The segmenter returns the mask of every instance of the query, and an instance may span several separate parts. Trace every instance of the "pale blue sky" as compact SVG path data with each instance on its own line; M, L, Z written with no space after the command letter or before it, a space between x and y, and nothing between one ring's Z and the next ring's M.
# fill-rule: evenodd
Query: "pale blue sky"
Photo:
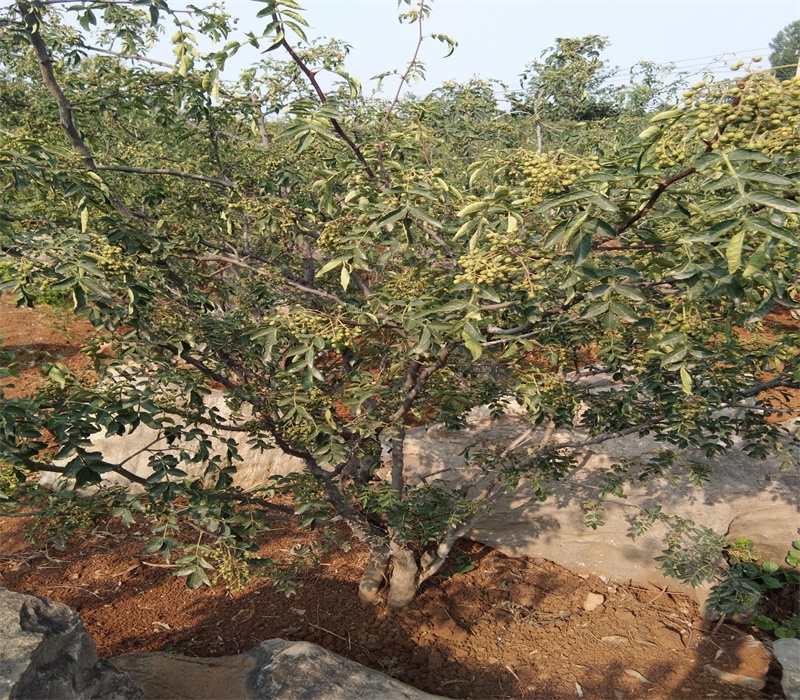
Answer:
M460 43L454 54L444 60L444 44L428 41L421 55L428 68L427 82L412 89L423 94L449 78L464 82L474 75L500 79L515 86L522 68L560 37L574 37L595 34L608 36L612 44L604 56L625 72L641 58L661 63L676 62L678 67L699 73L717 57L724 56L724 62L712 64L720 75L735 59L763 55L767 64L769 40L784 26L800 18L800 0L670 0L616 0L434 0L432 14L425 26L425 32L446 33ZM299 0L312 28L308 36L336 37L353 45L347 69L364 83L365 92L370 93L367 80L375 74L395 68L402 69L413 53L417 29L397 22L397 0ZM255 14L263 5L252 0L229 0L225 5L233 15L241 18L240 27L257 32L265 21L255 19ZM244 65L256 56L248 51L237 59Z

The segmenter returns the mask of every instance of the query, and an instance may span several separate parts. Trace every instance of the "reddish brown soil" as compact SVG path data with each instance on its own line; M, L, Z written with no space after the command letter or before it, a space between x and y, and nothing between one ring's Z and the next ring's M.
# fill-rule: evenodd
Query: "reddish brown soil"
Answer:
M54 310L47 307L32 309L15 306L7 294L0 297L0 346L15 353L15 361L20 364L16 369L17 376L0 380L6 398L15 398L28 395L40 387L45 380L39 368L45 362L63 362L72 372L82 372L90 363L88 358L80 352L83 344L93 333L93 327L88 321L77 317L68 310Z
M508 558L476 543L460 542L453 561L470 562L475 570L436 577L406 609L393 613L383 605L364 607L357 601L357 583L367 553L355 545L347 554L331 543L321 548L319 535L286 527L264 534L262 555L286 558L290 549L304 544L320 557L300 575L295 596L279 594L266 579L254 579L242 589L225 588L224 583L191 591L158 558L141 556L150 528L138 524L127 531L112 523L75 537L64 551L27 546L22 535L32 518L0 518L0 586L57 600L78 610L104 658L132 651L166 650L201 657L237 654L269 638L309 641L427 691L456 698L532 698L552 700L580 697L595 698L780 698L774 679L764 692L756 692L721 683L706 670L706 664L745 675L753 662L742 643L748 631L725 625L714 636L687 597L645 588L609 586L598 578L576 575L548 561ZM601 593L605 602L591 613L582 609L588 593ZM350 540L342 527L332 531L339 543Z
M427 691L456 698L612 698L781 698L775 674L761 693L722 683L705 666L747 675L757 663L742 643L750 629L725 625L714 634L688 597L639 587L611 586L597 578L574 574L548 561L509 558L475 543L460 541L443 576L435 576L408 608L392 613L383 605L363 607L355 591L367 554L339 527L328 532L329 537L284 526L263 535L261 555L291 560L291 550L303 544L316 557L298 578L296 594L287 598L264 579L254 578L242 588L229 588L221 580L216 587L189 590L158 557L142 556L141 549L150 536L150 523L141 522L126 530L117 523L101 523L91 531L78 533L63 550L28 544L23 535L33 522L31 517L0 517L0 586L57 600L78 610L105 659L127 652L162 650L203 657L237 654L269 638L307 640ZM5 395L25 395L43 382L34 364L42 352L60 356L73 370L87 367L75 346L91 332L88 324L52 314L15 309L0 299L0 334L32 364L17 379L0 381L16 385ZM589 593L604 595L604 603L589 613L582 608Z

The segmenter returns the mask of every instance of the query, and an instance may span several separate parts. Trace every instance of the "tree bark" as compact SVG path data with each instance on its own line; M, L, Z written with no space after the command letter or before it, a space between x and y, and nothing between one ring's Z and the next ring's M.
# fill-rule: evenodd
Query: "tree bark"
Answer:
M367 604L375 604L378 593L388 580L387 573L390 559L389 546L384 544L377 547L372 548L364 571L361 578L358 591L359 597L361 601Z
M405 547L397 547L391 554L391 570L387 603L390 608L397 609L404 607L412 601L416 595L419 585L417 579L419 568L413 553Z

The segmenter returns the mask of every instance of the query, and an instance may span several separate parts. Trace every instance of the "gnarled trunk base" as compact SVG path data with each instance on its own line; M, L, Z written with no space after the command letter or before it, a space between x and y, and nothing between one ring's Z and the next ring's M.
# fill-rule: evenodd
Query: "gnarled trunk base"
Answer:
M389 583L389 589L387 603L390 608L395 609L402 608L413 600L419 587L417 582L418 566L415 557L409 549L400 548L392 554L391 560L392 568Z
M370 555L359 585L359 599L366 604L375 604L383 586L388 586L387 605L394 609L402 608L413 600L419 587L419 567L412 551L402 547L392 546L382 546L371 550Z
M360 600L367 604L374 604L379 593L382 587L388 582L387 571L390 559L389 548L387 545L371 550L365 569L360 581L358 592Z

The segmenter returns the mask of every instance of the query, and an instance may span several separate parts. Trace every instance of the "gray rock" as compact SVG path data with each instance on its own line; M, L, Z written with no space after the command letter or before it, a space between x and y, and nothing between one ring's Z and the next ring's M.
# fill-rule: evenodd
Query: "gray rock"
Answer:
M605 525L593 530L585 527L584 500L595 498L600 471L624 459L642 462L667 446L647 437L633 435L604 442L578 454L579 469L561 483L552 484L553 496L541 503L524 483L520 489L502 498L467 536L511 556L542 557L577 572L593 574L617 582L645 582L690 594L702 604L708 594L709 586L691 589L666 576L658 569L654 558L662 554L665 528L658 524L637 538L632 537L632 523L640 507L662 506L664 513L673 513L732 537L751 537L764 558L781 562L796 538L800 512L800 473L797 468L783 469L779 459L753 459L736 446L721 458L709 459L697 452L680 452L679 458L705 464L713 470L709 483L696 488L682 482L672 486L657 478L648 485L626 484L624 499L610 497L606 500ZM434 477L456 485L479 473L461 456L465 449L508 445L531 428L520 407L513 405L505 416L493 420L486 411L474 410L464 431L449 431L438 426L406 430L405 461L409 484ZM581 439L586 435L556 431L551 440ZM800 421L789 421L786 426L796 431ZM529 437L532 443L541 438L541 430Z
M88 700L94 698L106 700L137 700L144 697L143 689L109 663L98 658L95 644L77 614L66 606L37 596L31 596L0 589L0 700L46 699L73 700Z
M144 687L148 700L195 700L200 697L220 700L432 700L438 697L421 692L379 672L371 670L311 643L275 639L266 641L245 654L216 658L195 658L158 652L127 654L113 659L115 665L126 672Z
M773 644L773 652L775 657L782 667L782 672L781 685L787 700L800 700L800 639L794 638L789 639L778 639Z
M98 432L90 437L92 451L101 453L104 461L110 464L124 464L125 469L142 478L148 478L153 472L149 464L150 457L157 454L168 454L179 457L182 450L191 454L197 449L197 443L188 441L168 443L162 432L141 423L134 431L123 435L106 437L105 432ZM247 444L241 432L219 429L219 438L210 437L210 457L225 457L227 450L224 440L231 439L239 441L238 448L242 460L236 462L237 470L233 484L244 489L252 489L266 484L272 475L283 475L304 470L304 463L301 459L288 455L278 448L262 450ZM221 391L213 390L206 399L207 407L217 410L221 421L242 422L246 417L235 415L228 406ZM134 493L142 493L142 487L115 473L109 472L104 475L103 485L121 485ZM58 473L44 472L38 483L48 487L69 486L69 480L64 480ZM187 472L190 480L202 477L207 465L203 463L189 464L181 463L180 468ZM63 467L70 459L55 462L55 466Z

